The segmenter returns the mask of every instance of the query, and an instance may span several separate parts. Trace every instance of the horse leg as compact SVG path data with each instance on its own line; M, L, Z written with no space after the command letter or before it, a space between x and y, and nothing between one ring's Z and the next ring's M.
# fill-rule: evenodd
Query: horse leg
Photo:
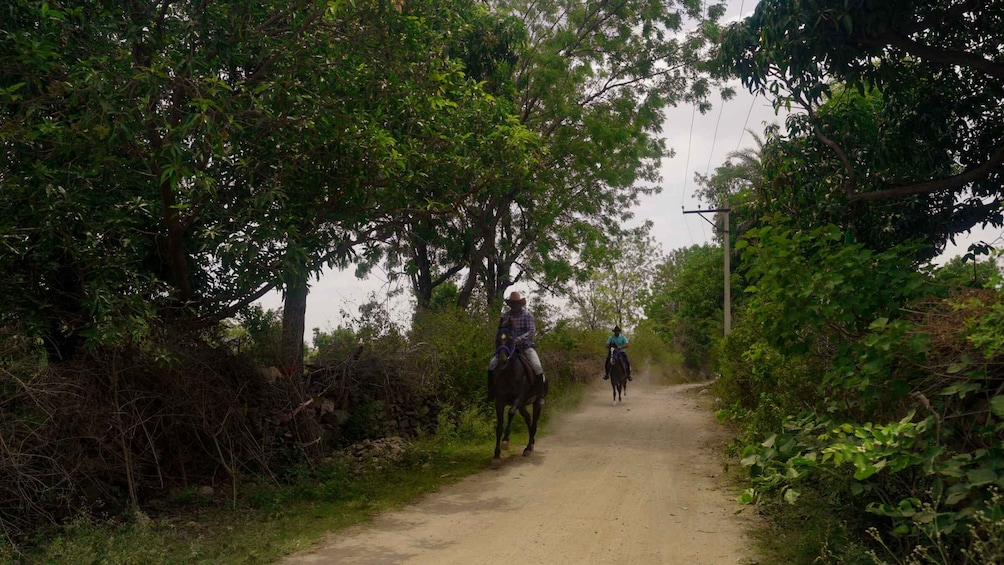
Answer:
M509 409L504 432L502 439L502 449L509 451L509 444L510 432L514 414L514 410L511 408Z
M504 405L498 400L496 400L496 442L493 460L493 464L501 463L501 449L500 442L503 431L503 417Z
M535 436L540 415L542 409L543 399L538 399L533 404L533 413L532 418L524 407L521 412L527 424L529 439L528 444L523 452L523 456L528 456L533 450L535 442Z

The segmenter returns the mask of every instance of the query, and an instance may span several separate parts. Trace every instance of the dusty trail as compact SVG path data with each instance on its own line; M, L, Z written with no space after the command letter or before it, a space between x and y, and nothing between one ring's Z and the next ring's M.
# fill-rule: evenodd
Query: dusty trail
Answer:
M648 386L635 380L624 403L612 408L608 383L591 387L581 409L551 422L552 431L537 441L536 450L528 459L520 456L526 435L514 436L511 454L500 468L472 476L399 511L379 515L373 522L333 536L310 550L288 557L286 564L382 565L387 564L431 565L516 563L558 565L609 564L732 565L746 563L750 554L744 515L733 514L739 507L723 483L718 456L712 450L722 433L708 412L698 408L692 385Z

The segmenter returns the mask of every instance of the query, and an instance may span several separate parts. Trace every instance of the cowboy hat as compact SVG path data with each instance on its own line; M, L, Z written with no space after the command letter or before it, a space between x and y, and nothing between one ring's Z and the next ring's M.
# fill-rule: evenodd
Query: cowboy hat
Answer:
M527 305L526 304L526 299L522 297L518 291L515 291L510 294L509 298L504 301L509 304L514 304L518 303L523 306Z
M614 326L614 328L610 331L617 333L615 332L620 332L623 330L618 326Z

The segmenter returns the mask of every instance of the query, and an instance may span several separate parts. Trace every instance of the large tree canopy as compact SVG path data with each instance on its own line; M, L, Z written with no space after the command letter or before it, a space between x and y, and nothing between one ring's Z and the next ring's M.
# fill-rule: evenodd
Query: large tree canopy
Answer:
M463 305L480 289L488 300L495 300L527 273L551 282L573 274L568 258L616 232L640 194L657 191L659 159L670 153L658 135L664 124L664 108L685 101L700 102L708 92L708 82L697 72L703 41L681 32L685 18L720 17L720 6L703 13L700 1L667 2L648 0L585 2L573 0L492 2L500 14L514 17L525 25L525 34L509 33L509 27L498 28L492 34L501 48L493 56L506 63L492 68L509 70L503 82L500 72L491 75L499 96L508 96L521 124L536 136L542 145L538 159L518 162L477 189L446 223L410 226L407 237L395 237L381 250L393 259L392 265L411 275L420 302L431 296L431 287L465 271L457 301ZM509 65L508 49L519 56Z
M804 131L811 131L842 165L842 180L832 188L855 213L863 209L862 204L917 197L948 203L955 211L943 228L948 237L983 222L1001 226L1002 168L1004 157L1004 64L1001 60L1000 31L1004 25L1004 3L969 0L943 1L896 0L884 2L861 0L836 3L808 1L763 0L750 17L725 29L720 54L724 69L738 75L753 92L769 93L804 107L809 119L797 125ZM894 155L876 154L853 139L837 139L818 113L818 103L834 98L833 83L841 83L851 89L880 91L890 129L900 129L899 155L915 154L899 163L914 165L891 170Z
M197 2L193 0L130 2L18 0L0 9L0 111L3 157L0 166L0 277L11 298L0 313L0 326L30 325L33 333L110 341L138 336L150 319L179 315L211 324L274 287L305 287L306 276L325 264L350 258L352 244L394 226L402 215L443 211L471 190L470 183L440 182L480 174L485 152L519 160L519 123L451 56L452 34L484 10L467 1L399 6L382 1L341 3L306 0L292 4L270 0ZM485 151L489 144L510 149Z

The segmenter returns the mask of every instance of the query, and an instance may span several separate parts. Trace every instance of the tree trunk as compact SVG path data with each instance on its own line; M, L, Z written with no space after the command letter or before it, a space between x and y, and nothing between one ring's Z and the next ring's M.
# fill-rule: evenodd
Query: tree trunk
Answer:
M308 293L307 275L303 273L289 273L284 277L285 293L282 321L282 335L280 347L280 370L285 374L296 376L301 376L303 369L305 319L306 301Z
M427 243L422 238L415 236L412 240L413 257L415 262L416 272L412 276L412 281L413 289L419 308L427 309L431 307L432 294L434 289L431 270L432 266L429 257Z

